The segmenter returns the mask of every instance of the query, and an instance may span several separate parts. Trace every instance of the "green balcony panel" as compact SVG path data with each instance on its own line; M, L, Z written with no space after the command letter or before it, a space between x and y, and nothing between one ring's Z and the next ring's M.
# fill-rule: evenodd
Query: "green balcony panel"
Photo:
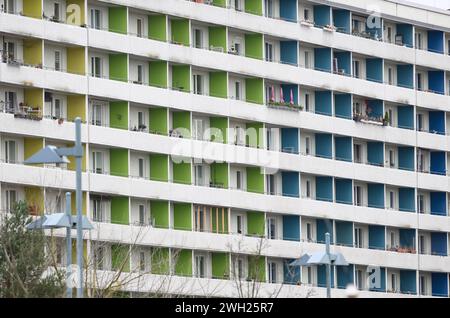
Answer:
M111 246L111 267L113 271L122 272L130 272L130 246L118 245L115 244Z
M228 96L227 86L228 84L228 77L226 72L210 72L209 75L210 88L209 86L210 94L210 96L215 97L223 98L227 98Z
M188 46L190 45L190 26L189 20L185 19L172 19L171 22L171 42L174 43L183 45Z
M263 127L263 123L259 123L255 122L253 123L247 123L246 126L246 144L250 147L258 148L262 148L264 147L263 143L264 141L263 136L264 132Z
M128 165L128 149L117 148L113 148L111 149L110 150L110 174L114 176L127 177L129 176Z
M259 167L247 167L246 171L247 177L247 190L248 192L259 193L264 193L264 176L261 172L261 168Z
M248 269L249 273L249 277L251 280L255 280L259 282L265 282L266 278L265 262L265 258L262 256L249 256L248 259L249 265Z
M212 216L212 232L215 233L223 234L227 234L229 233L228 226L228 210L227 208L219 207L212 207L214 208L210 208L211 218Z
M228 163L215 163L211 164L211 180L215 187L220 188L228 189L228 174L229 170L228 167Z
M150 108L149 113L149 120L150 132L153 133L157 134L166 135L168 134L168 109L166 108Z
M246 88L246 101L252 103L260 104L264 104L264 96L263 91L264 93L263 84L263 79L259 78L247 78L245 82Z
M116 224L121 224L128 225L129 223L129 198L127 197L113 197L111 200L111 223Z
M187 184L191 184L191 163L189 162L182 162L178 163L173 163L173 181L174 183Z
M209 34L209 44L211 49L215 50L219 50L220 47L225 53L226 51L227 45L227 34L226 27L222 26L213 26L215 27L210 27L208 28Z
M152 248L151 257L151 271L153 274L160 275L165 275L170 274L170 252L168 248Z
M23 8L22 12L24 16L40 19L42 19L42 14L43 10L42 5L42 1L32 0L23 0L22 4Z
M113 128L128 130L128 122L129 124L128 115L128 102L124 101L119 101L115 102L110 102L110 127Z
M190 86L191 77L190 76L191 70L189 65L173 65L172 68L172 88L178 90L186 92L190 92L191 89Z
M192 276L192 251L190 250L179 250L175 252L174 253L174 259L173 259L175 263L175 274L179 276L183 276L187 277Z
M150 39L161 41L167 41L167 18L165 15L161 15L155 14L157 15L149 15L148 18L148 34Z
M263 35L261 34L246 34L245 37L245 53L246 57L257 59L263 59Z
M216 142L223 143L227 143L227 137L228 119L225 117L210 117L211 140L211 141Z
M259 237L264 236L265 220L265 214L262 212L247 212L247 234L251 236L257 236Z
M191 134L190 132L191 130L191 116L190 112L176 111L175 110L172 114L172 126L174 130L176 129L179 134L181 134L183 138L190 138Z
M150 201L151 218L153 222L153 226L156 228L169 228L169 203L166 201Z
M192 230L192 208L191 204L187 203L174 203L173 207L174 223L174 229L179 230L183 230L188 231Z
M245 0L245 12L257 15L262 15L263 11L263 5L262 0Z
M150 157L150 180L156 181L167 182L168 182L168 159L169 161L168 155L160 154L151 154Z
M225 7L227 6L227 0L213 0L212 2L214 6Z
M123 34L127 34L127 16L128 12L127 7L121 7L117 6L119 7L109 7L108 14L109 31Z
M152 61L150 62L149 63L149 85L152 86L162 88L167 88L168 74L168 65L166 61Z
M127 82L128 80L128 58L126 54L109 54L109 78L112 80L122 81Z
M229 278L229 266L230 268L229 259L229 255L226 253L213 253L211 254L212 262L212 278L219 279L225 279Z

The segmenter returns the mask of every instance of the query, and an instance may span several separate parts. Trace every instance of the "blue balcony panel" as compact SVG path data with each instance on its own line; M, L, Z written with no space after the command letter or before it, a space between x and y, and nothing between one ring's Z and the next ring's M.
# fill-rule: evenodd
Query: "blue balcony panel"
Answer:
M283 240L292 241L300 241L300 220L299 216L283 216Z
M336 201L338 203L351 205L353 203L352 194L353 191L352 180L346 179L335 179L335 183Z
M297 172L283 171L282 174L282 194L283 196L292 197L299 197L299 173Z
M330 134L321 134L317 133L316 135L315 133L316 156L323 158L326 158L331 159L332 157L332 135Z
M385 207L384 193L385 193L384 185L382 184L369 183L367 186L368 188L368 206L372 208L384 209Z
M316 177L316 199L320 201L325 201L332 202L333 200L333 178L331 177Z
M282 128L281 131L281 140L282 152L297 154L299 153L299 133L297 128Z
M398 115L398 120L397 124L399 128L408 129L414 129L414 107L409 105L404 105L406 106L399 106L397 107Z
M331 91L316 91L315 94L315 112L318 114L330 116L332 115L332 95Z
M336 94L334 95L335 107L335 116L340 118L351 119L352 119L352 99L351 94Z

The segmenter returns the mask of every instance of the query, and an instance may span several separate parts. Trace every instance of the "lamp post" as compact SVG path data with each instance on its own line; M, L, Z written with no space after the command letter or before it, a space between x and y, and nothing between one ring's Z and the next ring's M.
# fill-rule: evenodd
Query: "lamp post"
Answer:
M330 252L330 233L325 233L325 239L326 245L325 252L319 252L311 254L304 254L298 259L294 261L289 264L291 266L303 266L326 265L326 280L327 294L327 298L331 298L331 266L348 266L349 264L341 253L336 253L334 254Z
M78 299L83 297L83 239L82 235L83 231L82 200L82 164L83 150L81 140L81 120L78 116L75 120L75 146L71 148L59 148L51 146L48 146L38 152L26 160L24 164L44 164L65 163L69 163L68 156L74 156L76 163L76 200L77 248L77 250L78 282L77 295Z

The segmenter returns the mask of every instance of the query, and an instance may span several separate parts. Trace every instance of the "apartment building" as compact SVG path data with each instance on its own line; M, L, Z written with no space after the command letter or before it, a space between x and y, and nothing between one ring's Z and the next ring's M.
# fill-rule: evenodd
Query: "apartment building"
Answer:
M364 297L449 297L450 249L450 13L391 0L356 1L286 0L149 0L1 0L0 29L2 38L0 72L0 212L8 213L16 201L27 200L32 215L49 214L64 210L64 192L75 190L74 162L62 165L24 166L24 160L46 145L61 147L73 145L75 117L83 119L83 211L96 226L86 238L86 256L102 258L101 271L112 272L120 260L127 263L126 270L144 272L144 285L123 287L133 295L155 292L156 282L169 275L172 281L166 292L198 296L239 296L235 280L260 282L258 296L304 297L311 290L316 297L325 297L325 267L293 267L288 264L304 254L324 250L325 233L331 233L332 250L344 254L349 266L332 268L333 297L345 297L345 286L353 283ZM373 266L380 267L380 287L372 288L367 279ZM119 260L118 253L130 247L131 257Z

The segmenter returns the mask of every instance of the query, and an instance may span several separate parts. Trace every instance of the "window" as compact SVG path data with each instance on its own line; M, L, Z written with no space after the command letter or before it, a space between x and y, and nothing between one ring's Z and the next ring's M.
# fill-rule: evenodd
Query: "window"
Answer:
M354 60L353 63L353 76L357 78L361 77L360 76L360 61Z
M102 28L101 27L101 13L99 9L93 9L92 7L91 12L91 28L98 29Z
M269 262L268 264L268 268L269 280L268 278L269 283L277 283L277 264L274 262Z
M424 129L424 124L423 126L424 119L424 115L419 113L417 115L417 130L419 131L423 131Z
M417 170L420 172L425 172L425 158L424 153L420 150L418 150L417 155Z
M206 216L205 214L206 212L204 207L202 206L197 206L195 212L195 230L201 232L205 231Z
M391 231L390 234L390 244L392 248L395 248L397 246L396 241L396 237L395 232Z
M265 45L265 47L266 61L273 62L274 60L274 51L273 44L266 42Z
M310 180L306 180L306 198L311 198L311 182Z
M311 55L309 51L305 51L305 67L306 69L310 69L311 67L311 63L310 59Z
M137 37L143 37L143 20L139 18L136 21Z
M389 208L393 210L394 208L395 210L395 193L393 191L389 191Z
M241 2L241 0L234 0L234 6L235 10L240 11L242 11Z
M421 214L425 213L425 199L423 194L419 194L418 197L417 204L418 208L418 212Z
M194 29L194 44L195 48L202 48L204 47L203 42L203 31L199 29Z
M100 78L101 76L102 78L102 61L100 57L93 57L95 56L91 57L91 76Z
M140 251L139 254L139 270L142 272L146 270L146 260L145 253L144 251Z
M391 277L391 287L393 292L397 292L397 278L396 274L392 274Z
M60 21L60 4L57 2L55 2L54 5L53 10L54 8L53 13L53 20L58 21Z
M145 215L146 215L145 206L141 204L139 206L139 225L144 225L146 224Z
M3 59L5 62L8 61L14 61L15 59L15 43L13 42L3 42Z
M363 272L361 270L357 270L356 273L356 286L358 290L363 290L363 282L364 284L363 277Z
M205 257L202 255L196 255L195 258L195 273L196 277L200 278L204 278L206 277L205 270Z
M362 162L361 153L361 145L359 144L354 144L354 159L355 163L360 163Z
M137 65L137 82L138 84L142 84L144 80L144 69L143 65Z
M303 19L306 21L311 21L310 18L310 10L306 8L303 11Z
M53 118L63 118L62 110L61 101L60 99L54 99L52 105L52 114L51 114Z
M94 125L99 126L103 126L104 110L104 106L101 104L94 103L92 104L91 119L91 124Z
M362 113L361 103L359 101L355 101L357 102L354 102L353 106L353 110L356 115L361 115Z
M10 113L14 113L17 106L17 96L15 92L7 92L9 91L5 92L5 112Z
M392 27L388 26L387 29L387 42L392 43L392 38L393 40L392 33Z
M311 223L307 223L306 226L306 238L308 242L310 242L314 239L312 239L313 235L312 230L312 225Z
M138 168L139 178L145 178L145 160L143 158L139 158L138 161Z
M96 199L93 199L93 220L96 222L102 222L104 221L103 218L102 204L101 199Z
M146 128L143 127L146 127L145 113L142 111L138 111L137 116L138 114L138 128L141 130Z
M363 232L361 228L355 228L355 247L358 248L363 248Z
M389 85L393 85L394 84L393 77L393 71L392 67L388 67L388 83Z
M276 218L272 217L267 219L267 224L268 238L273 240L277 239L276 234L277 234L276 225Z
M12 164L17 162L16 149L16 142L12 140L6 140L4 143L5 158L5 163L12 163Z
M276 194L275 183L275 176L272 174L268 175L267 176L267 180L266 178L267 184L267 193L270 195L274 195Z
M93 173L102 174L104 173L103 154L102 152L97 151L93 151L92 154L92 171Z
M419 252L420 254L424 254L426 253L425 244L425 236L423 235L419 235Z
M203 93L203 77L204 76L196 74L198 75L193 75L193 80L194 94L202 95Z
M242 190L243 186L241 185L243 184L242 175L241 171L236 171L236 187L238 190Z
M421 275L419 281L419 282L420 295L424 295L428 294L426 292L426 280L425 276Z
M9 13L15 13L15 0L5 0L4 3L4 12Z
M244 269L244 263L242 259L238 258L237 261L237 278L241 279L245 278Z
M423 90L423 86L422 75L421 73L417 73L417 89L421 91Z
M310 110L310 94L305 94L305 111L309 112Z
M305 153L306 155L310 155L311 153L311 146L310 137L305 137Z
M355 205L358 206L362 206L362 190L361 186L355 186L354 189L354 195Z
M307 284L312 284L312 269L311 267L307 267Z
M199 140L203 140L204 138L204 129L203 120L201 119L197 119L197 118L193 120L193 135L194 139Z
M98 246L96 246L94 250L94 263L97 269L99 270L103 270L104 266L104 247Z
M394 150L389 150L389 166L392 167L390 168L395 167L395 154Z
M273 0L265 0L265 16L268 17L273 18Z
M241 215L236 215L236 225L237 233L239 234L243 234L243 216Z
M204 170L204 166L200 165L196 165L194 168L195 172L195 185L200 186L205 186Z
M14 208L16 203L17 203L17 194L16 190L6 190L5 193L5 210L10 213L11 213Z
M55 71L61 71L61 53L60 51L56 51L54 52L55 58L55 68L54 66Z
M236 81L235 84L235 99L237 100L241 100L241 83L238 81Z
M393 126L393 119L394 113L392 109L390 109L388 110L389 118L389 125L392 126Z
M422 50L423 47L422 42L422 34L417 32L416 31L415 38L416 49Z

